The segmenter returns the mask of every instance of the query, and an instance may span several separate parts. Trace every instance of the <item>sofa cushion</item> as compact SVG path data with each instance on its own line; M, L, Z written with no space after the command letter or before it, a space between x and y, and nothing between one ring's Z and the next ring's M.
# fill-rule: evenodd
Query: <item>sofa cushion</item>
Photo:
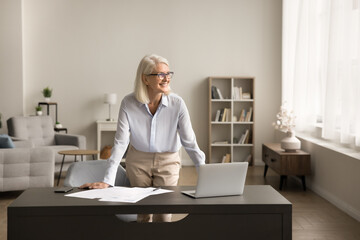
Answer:
M54 153L51 149L37 148L18 148L14 149L0 149L0 192L7 191L14 191L23 190L32 187L52 187L54 182Z
M31 140L35 146L47 146L55 144L55 137L53 122L50 116L39 116L23 117L17 116L19 117L14 117L10 118L7 122L8 126L9 135L26 140Z
M0 148L13 148L15 147L12 140L11 139L8 135L4 134L0 134Z

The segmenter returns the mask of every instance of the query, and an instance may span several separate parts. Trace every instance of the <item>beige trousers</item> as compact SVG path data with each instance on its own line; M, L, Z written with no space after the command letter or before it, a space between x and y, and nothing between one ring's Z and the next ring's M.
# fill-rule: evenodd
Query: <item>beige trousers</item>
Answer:
M178 182L181 163L179 154L178 152L156 153L150 153L138 151L134 147L130 146L126 158L126 173L132 187L147 187L176 186ZM138 214L137 222L170 222L172 214Z

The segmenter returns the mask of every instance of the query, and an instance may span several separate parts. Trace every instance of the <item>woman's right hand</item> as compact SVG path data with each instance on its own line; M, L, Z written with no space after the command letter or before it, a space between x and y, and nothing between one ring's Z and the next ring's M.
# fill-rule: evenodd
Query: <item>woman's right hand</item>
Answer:
M102 182L97 182L93 183L88 183L84 184L79 187L81 189L99 189L108 188L110 185L106 183Z

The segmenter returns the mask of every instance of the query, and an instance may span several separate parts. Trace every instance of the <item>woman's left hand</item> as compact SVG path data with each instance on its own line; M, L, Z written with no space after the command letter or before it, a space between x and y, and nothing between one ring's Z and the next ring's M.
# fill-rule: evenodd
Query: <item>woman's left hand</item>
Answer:
M93 183L87 183L80 186L79 188L84 189L99 189L108 188L110 185L106 183L102 182L97 182Z

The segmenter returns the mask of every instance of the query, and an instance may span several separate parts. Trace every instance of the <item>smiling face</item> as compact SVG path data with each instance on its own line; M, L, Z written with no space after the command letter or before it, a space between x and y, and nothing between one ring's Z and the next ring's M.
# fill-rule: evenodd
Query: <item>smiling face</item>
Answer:
M149 96L155 96L159 94L166 93L170 91L170 82L171 78L170 77L166 77L162 80L160 80L158 76L154 75L144 75L143 80L147 88ZM165 74L169 72L169 66L163 63L158 63L155 67L152 72L152 74L164 73Z

